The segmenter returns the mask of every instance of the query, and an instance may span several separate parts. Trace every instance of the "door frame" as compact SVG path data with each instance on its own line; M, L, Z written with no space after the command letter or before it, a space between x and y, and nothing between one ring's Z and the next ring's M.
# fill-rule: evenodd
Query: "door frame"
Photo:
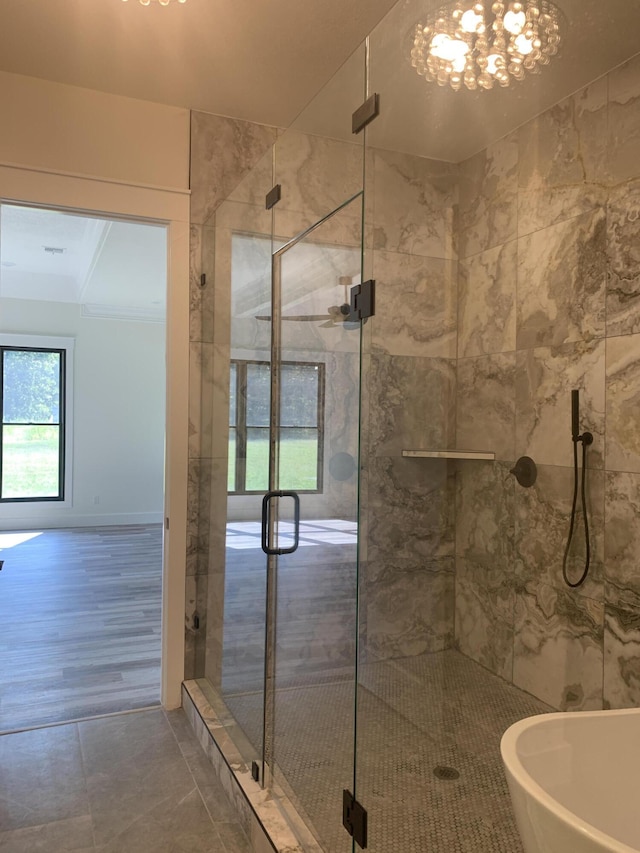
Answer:
M185 607L188 444L189 304L189 191L128 184L120 181L73 175L42 169L0 164L0 202L38 205L94 215L152 221L167 226L166 414L165 432L164 513L165 520L162 581L161 702L166 709L180 708L185 654L184 620Z

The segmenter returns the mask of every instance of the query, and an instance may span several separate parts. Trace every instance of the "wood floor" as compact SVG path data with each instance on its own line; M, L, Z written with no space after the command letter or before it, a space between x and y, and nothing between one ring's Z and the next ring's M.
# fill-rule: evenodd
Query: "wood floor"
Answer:
M15 533L0 532L0 560L5 561L0 574L0 732L159 704L160 689L162 525L147 525L50 530Z

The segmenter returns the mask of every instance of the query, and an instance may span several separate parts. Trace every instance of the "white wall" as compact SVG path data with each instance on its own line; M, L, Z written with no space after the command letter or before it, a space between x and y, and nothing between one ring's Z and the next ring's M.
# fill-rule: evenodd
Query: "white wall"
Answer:
M0 114L3 118L0 139L0 162L110 179L131 183L186 189L189 185L189 110L182 109L4 72L0 72Z
M55 527L78 525L161 522L163 510L165 399L165 324L108 319L82 318L79 305L29 300L0 299L0 332L65 336L75 338L73 425L73 499L71 508L61 508L52 503L3 504L0 528L34 525Z

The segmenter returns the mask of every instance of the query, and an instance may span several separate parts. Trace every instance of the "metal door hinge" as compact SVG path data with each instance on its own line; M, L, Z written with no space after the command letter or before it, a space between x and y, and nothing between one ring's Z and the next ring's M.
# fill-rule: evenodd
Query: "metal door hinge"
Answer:
M251 774L254 781L259 783L260 779L260 768L258 762L252 760L251 770Z
M366 849L367 845L367 812L348 790L343 790L343 825L348 832L362 849Z
M200 277L200 285L201 287L205 287L206 285L206 274L202 273Z
M350 295L350 306L351 312L349 318L352 322L365 319L374 316L375 312L375 280L371 279L351 288Z
M265 201L265 206L268 211L276 205L281 199L281 184L277 184L266 194Z
M380 109L379 94L374 92L352 115L352 133L357 134L368 124L379 115Z

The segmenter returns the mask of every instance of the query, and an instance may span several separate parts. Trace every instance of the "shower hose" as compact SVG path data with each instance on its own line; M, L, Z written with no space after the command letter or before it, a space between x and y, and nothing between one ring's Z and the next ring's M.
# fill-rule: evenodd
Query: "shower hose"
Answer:
M587 578L590 564L590 554L589 531L586 501L586 488L585 481L587 446L593 440L590 433L586 433L574 440L574 489L569 532L563 559L563 579L568 586L574 588L581 586ZM567 562L574 531L579 479L578 464L578 441L582 441L582 464L581 499L585 536L585 562L583 571L579 579L574 582L569 579L567 569Z

